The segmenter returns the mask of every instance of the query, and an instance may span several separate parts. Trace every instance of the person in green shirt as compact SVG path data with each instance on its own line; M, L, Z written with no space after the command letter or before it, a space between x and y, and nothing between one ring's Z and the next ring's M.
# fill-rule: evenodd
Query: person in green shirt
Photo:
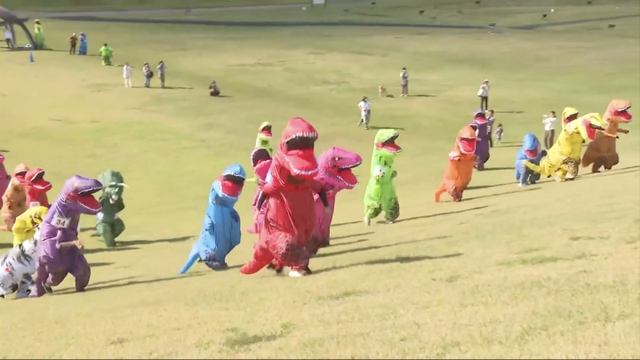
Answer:
M112 65L112 56L113 50L107 43L103 43L105 44L100 48L99 53L102 57L102 65L104 66L108 66Z
M43 27L38 19L35 20L34 29L34 30L36 50L41 50L45 48L44 40L45 40L43 32Z

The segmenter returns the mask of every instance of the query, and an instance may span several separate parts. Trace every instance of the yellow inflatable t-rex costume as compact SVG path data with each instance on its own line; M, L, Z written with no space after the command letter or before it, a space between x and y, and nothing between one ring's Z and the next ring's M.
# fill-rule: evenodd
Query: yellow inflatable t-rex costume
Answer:
M37 206L28 209L22 214L17 217L12 229L14 235L13 246L17 246L29 239L33 239L38 227L42 222L48 211L48 208L43 206Z
M562 182L566 180L573 180L578 175L578 171L581 158L582 142L590 142L594 140L596 135L596 130L604 130L604 122L599 113L590 113L570 122L564 126L554 145L549 150L547 156L540 161L540 166L527 161L523 162L525 166L535 172L550 178L554 173L556 176L556 181Z
M628 111L632 105L628 100L614 99L609 104L602 118L606 124L606 131L597 131L595 140L589 144L582 159L582 166L586 167L593 164L591 172L596 174L602 166L606 170L610 170L613 166L618 164L619 158L616 148L617 133L621 133L628 134L629 130L619 128L619 124L624 124L632 121L632 116Z

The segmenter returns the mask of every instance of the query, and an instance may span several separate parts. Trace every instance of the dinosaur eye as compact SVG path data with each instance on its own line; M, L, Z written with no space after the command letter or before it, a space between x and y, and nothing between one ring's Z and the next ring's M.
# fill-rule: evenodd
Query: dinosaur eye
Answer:
M335 157L334 160L335 162L336 160L336 162L340 160L340 158L339 157Z

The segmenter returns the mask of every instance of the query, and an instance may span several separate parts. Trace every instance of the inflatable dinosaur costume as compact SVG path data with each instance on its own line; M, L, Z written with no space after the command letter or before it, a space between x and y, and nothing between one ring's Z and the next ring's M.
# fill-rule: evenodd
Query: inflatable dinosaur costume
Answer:
M516 181L518 181L520 186L535 184L540 178L540 174L534 172L525 166L523 162L528 161L538 166L543 157L547 155L547 151L541 150L541 145L538 139L534 134L528 133L523 138L523 144L516 157L515 166L515 173Z
M184 275L199 258L212 270L224 270L228 268L226 257L241 241L241 226L239 214L234 208L242 192L246 177L245 171L241 165L236 163L227 167L219 178L211 184L206 214L202 224L202 229L198 241L194 244L186 262L179 273Z
M17 246L27 240L34 238L36 232L42 223L48 212L48 208L44 206L36 206L28 209L22 214L16 218L16 220L12 228L13 236L14 234L13 242L13 246Z
M364 224L369 226L372 219L376 218L383 210L385 214L385 221L390 224L394 222L399 217L400 209L399 203L393 179L397 176L397 172L393 169L395 157L399 155L403 149L395 143L400 134L394 129L382 129L377 131L374 141L374 145L371 166L371 175L366 190L364 199L365 211Z
M475 163L476 140L477 126L472 123L462 128L459 132L452 150L449 154L449 160L440 185L435 194L435 202L438 203L442 194L446 192L451 196L453 202L461 202L463 194L471 180Z
M35 265L37 253L37 240L27 240L19 245L14 247L6 254L0 258L0 286L0 298L4 298L8 295L17 292L16 299L27 297L30 293L29 288L34 282L31 275L35 272Z
M270 155L274 154L271 146L270 142L272 135L272 125L268 122L263 122L260 126L256 140L255 149L262 148L267 149Z
M5 159L4 155L0 154L0 194L2 194L4 194L9 185L11 181L11 177L7 172L4 163ZM0 195L0 209L2 208L3 202Z
M81 214L95 215L101 211L101 204L94 198L93 194L101 190L103 186L97 179L87 178L79 175L75 175L66 181L59 196L52 205L40 228L40 240L38 244L38 254L36 265L35 291L31 293L29 297L39 297L44 295L46 286L58 286L70 272L75 278L75 285L76 291L83 291L89 283L91 273L91 269L82 251L83 245L78 239L78 223Z
M589 144L582 158L582 166L585 167L592 165L592 173L597 173L602 166L605 170L609 170L619 163L619 156L616 150L616 141L618 133L628 134L629 130L619 128L619 124L624 124L632 122L632 116L628 111L632 104L626 100L613 99L609 104L604 114L603 119L606 125L606 130L597 132L594 141Z
M255 179L262 182L267 182L269 172L272 162L272 158L269 152L266 148L255 148L251 155L251 161ZM257 188L254 194L252 205L253 209L253 217L254 221L251 227L246 228L247 232L254 234L259 233L261 227L264 219L264 203L262 203L262 207L258 209L258 203L261 192L260 188Z
M314 178L319 171L314 151L314 144L318 137L317 131L304 119L297 117L289 121L283 132L279 147L270 169L270 181L261 183L262 194L258 203L259 209L265 201L265 216L264 223L260 230L258 243L254 247L253 259L241 268L241 273L249 275L257 272L273 261L278 272L285 266L291 267L290 277L298 277L310 274L309 264L309 255L305 247L316 225L315 206L313 192L317 192L327 208L326 195L320 185Z
M48 208L50 205L48 199L47 192L51 190L52 184L48 181L44 179L45 171L39 167L35 169L30 169L25 175L24 187L26 192L26 203L28 207L44 206Z
M570 107L565 107L562 113L562 128L564 129L565 126L569 123L577 119L579 115L579 111L577 109Z
M104 66L108 66L112 65L113 50L106 42L98 51L102 58L102 65Z
M321 154L318 159L318 174L315 178L322 186L322 188L326 194L326 198L330 212L326 212L326 207L318 194L314 195L317 221L316 226L311 238L307 244L307 248L311 255L315 255L319 248L329 246L330 232L330 228L335 208L335 202L337 193L345 189L354 189L358 181L351 170L362 163L362 158L356 153L337 147L332 147Z
M541 160L539 166L529 161L524 161L524 165L535 172L547 177L550 177L555 174L556 181L562 182L575 179L578 174L578 169L581 158L582 142L592 142L595 138L596 130L603 130L604 123L599 113L590 113L568 123L562 130L555 143L548 151L547 155Z
M472 124L474 124L477 130L476 136L475 163L474 167L480 171L484 170L485 163L489 160L490 156L490 144L488 130L488 122L486 118L485 112L483 110L479 110L474 113L474 119Z
M123 211L125 207L123 199L123 194L124 188L128 186L124 183L124 179L121 173L110 169L99 175L98 180L103 186L101 195L99 199L101 206L101 210L96 216L97 223L96 228L97 232L101 237L107 247L116 247L116 238L121 235L125 228L123 220L119 217L119 213Z
M24 164L19 164L15 169L10 183L3 195L3 206L1 210L1 213L4 224L0 229L10 232L15 222L16 217L25 212L27 208L25 187L24 186L26 173L30 169Z

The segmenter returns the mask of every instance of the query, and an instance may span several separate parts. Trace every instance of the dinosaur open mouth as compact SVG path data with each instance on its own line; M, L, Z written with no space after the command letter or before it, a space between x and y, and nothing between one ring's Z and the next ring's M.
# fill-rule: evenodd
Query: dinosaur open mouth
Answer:
M288 139L285 142L286 155L284 157L291 173L294 177L302 179L311 179L317 174L318 170L317 161L314 152L314 144L318 137L317 132L305 132L303 133L299 133Z
M48 181L44 179L45 171L39 168L28 171L25 176L25 178L30 184L32 186L42 191L48 191L52 189L52 184Z
M264 148L258 148L253 151L251 155L251 159L252 167L254 168L261 163L265 161L271 160L271 156L268 150Z
M24 183L26 181L25 177L27 172L27 170L22 170L14 172L14 176L20 183Z
M245 178L239 175L233 174L225 174L220 181L221 185L221 192L225 195L232 198L237 198L241 193L245 182Z
M579 114L577 111L576 113L572 113L567 116L563 121L566 124L572 121L577 119Z
M264 126L264 127L260 129L259 133L267 137L272 137L272 126L270 125L266 126Z
M622 121L627 123L632 121L632 115L627 111L629 110L631 106L630 105L620 109L619 109L615 111L615 116L621 119L622 119Z
M527 158L530 159L534 159L538 157L539 153L538 147L534 147L533 149L529 150L524 150L524 152Z
M598 125L596 125L590 122L589 119L584 119L582 122L584 127L586 128L586 132L589 139L589 140L593 141L595 138L597 129L598 130L602 130L602 131L606 130L602 127Z
M380 143L377 143L376 146L377 148L394 154L402 152L402 148L398 145L395 142L399 136L397 133Z
M470 154L475 153L476 145L476 138L461 137L459 143L459 147L461 152L466 154Z
M357 184L357 177L353 174L352 169L360 165L362 162L357 162L347 166L340 166L338 171L337 178L350 188L354 188Z

